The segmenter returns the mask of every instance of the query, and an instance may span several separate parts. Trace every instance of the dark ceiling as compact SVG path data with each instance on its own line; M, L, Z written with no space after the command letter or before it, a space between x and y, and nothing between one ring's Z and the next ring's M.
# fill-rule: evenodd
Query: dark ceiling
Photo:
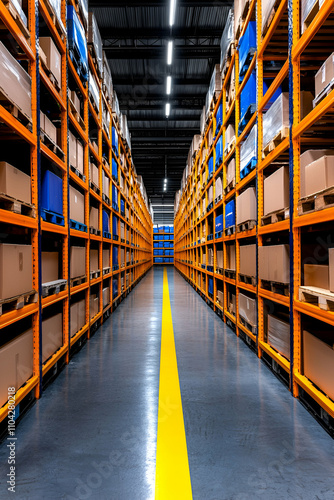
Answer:
M231 2L216 0L176 0L175 22L173 28L169 28L169 16L170 0L91 0L89 6L95 13L112 72L114 86L119 99L121 111L126 113L132 140L132 154L137 173L143 176L148 196L152 202L172 202L176 190L180 188L180 182L193 135L199 132L201 114L214 65L220 61L220 40ZM174 40L173 62L171 66L167 66L167 44L170 39ZM172 91L169 100L166 91L166 78L169 73L172 77ZM168 100L171 104L171 113L169 119L165 119L165 105ZM165 194L163 190L164 175L167 167L168 188Z

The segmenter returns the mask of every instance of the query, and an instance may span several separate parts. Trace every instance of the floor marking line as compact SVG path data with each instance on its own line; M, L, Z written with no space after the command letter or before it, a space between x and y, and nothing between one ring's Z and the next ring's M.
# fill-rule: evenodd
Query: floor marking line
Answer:
M169 293L167 271L164 267L163 287L162 331L161 342L160 372L159 385L159 399L156 466L155 491L155 500L192 500L192 494L187 447L183 415L181 395L178 372Z

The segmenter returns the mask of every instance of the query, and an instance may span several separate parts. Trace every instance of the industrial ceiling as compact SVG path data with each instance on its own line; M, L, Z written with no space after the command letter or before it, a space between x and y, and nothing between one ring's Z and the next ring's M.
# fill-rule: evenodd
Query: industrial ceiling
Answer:
M154 204L168 204L173 203L175 192L179 188L193 134L199 133L201 114L214 65L220 61L220 40L231 2L216 0L176 0L173 25L170 26L171 5L175 0L91 0L89 6L95 13L113 76L113 83L119 99L121 111L127 115L132 144L132 156L138 174L142 175L149 199ZM172 63L167 65L168 42L173 40ZM171 75L171 94L167 95L167 75ZM170 116L166 118L166 102L170 102ZM164 177L168 178L166 189L164 191Z

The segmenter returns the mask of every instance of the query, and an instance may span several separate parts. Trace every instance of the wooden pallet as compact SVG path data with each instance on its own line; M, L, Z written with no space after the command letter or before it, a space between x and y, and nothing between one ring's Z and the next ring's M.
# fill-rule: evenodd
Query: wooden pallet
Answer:
M31 41L31 38L30 33L27 27L22 20L20 15L14 6L10 1L11 0L3 0L3 3L12 16L19 27L24 37L30 45ZM6 26L1 22L0 26L0 30L8 30L7 26Z
M32 126L31 117L25 114L17 104L12 101L12 100L0 86L0 103L10 114L24 125L28 130L32 131ZM5 123L0 120L0 123Z
M289 208L285 208L285 209L273 212L266 215L261 218L261 225L264 226L271 224L272 224L283 221L289 218Z
M334 206L334 187L330 187L330 188L307 197L299 200L297 209L298 211L298 215L302 215L308 213L325 209Z
M239 21L238 25L236 26L235 33L235 39L238 40L243 27L243 25L245 21L248 9L249 9L250 1L251 0L246 0L242 11L240 14Z
M317 0L315 0L313 5L309 13L302 24L301 29L302 27L301 32L302 34L309 26L312 22L315 17L319 11L319 1Z
M58 82L58 81L55 76L50 69L47 64L47 62L46 55L44 59L44 52L42 57L40 57L40 59L41 65L44 71L54 87L55 87L57 91L61 94L61 82Z
M65 38L65 36L66 32L63 23L59 21L59 20L52 6L49 2L49 0L44 0L44 3L46 7L54 25L55 25L63 41Z
M58 294L62 291L66 290L67 286L67 280L61 279L50 282L44 283L42 285L42 298L53 295Z
M89 229L90 229L90 234L97 235L95 236L100 236L101 234L101 230L95 228L91 226Z
M244 318L239 314L239 319L240 323L254 335L258 334L257 333L257 326L250 323Z
M34 205L18 200L4 193L0 193L0 208L4 210L11 211L11 212L27 216L34 218L36 218L36 209Z
M100 188L98 187L90 181L89 183L90 187L91 190L95 192L99 197L100 193Z
M284 127L284 128L280 130L272 140L263 148L262 157L264 158L280 144L285 138L289 137L289 127Z
M255 287L256 287L257 281L256 282L256 277L246 275L242 274L239 274L239 281L245 284L251 285Z
M29 292L9 298L3 299L0 300L0 316L5 313L11 311L20 309L29 304L37 303L38 297L38 293L34 290L29 291Z
M246 231L250 231L256 227L257 222L254 220L249 220L237 225L237 231L238 233Z
M334 293L324 289L316 287L305 286L301 286L299 289L299 301L304 302L311 304L316 305L321 309L327 311L334 311Z
M99 278L101 273L99 269L98 271L94 271L90 272L90 280L93 280Z
M263 280L261 280L261 287L264 289L276 294L287 296L289 296L289 284L271 281Z
M82 284L86 281L86 275L83 275L78 277L70 279L70 286L71 288Z
M86 181L86 176L75 167L72 165L70 165L70 167L71 171L75 173L85 184Z
M234 225L232 226L231 226L227 228L225 228L224 233L225 231L225 236L230 236L234 234L235 234L236 230L236 226Z
M315 98L313 101L313 107L315 107L320 102L333 90L334 86L334 79L333 79Z
M224 189L224 194L226 195L235 188L235 177Z
M236 139L234 136L233 138L228 144L225 148L224 152L226 156L228 155L235 145L236 143Z
M266 34L268 30L270 25L274 18L279 6L280 6L281 2L281 0L275 0L274 4L266 21L262 29L262 36L263 38Z
M236 272L235 270L231 270L225 269L225 278L226 276L229 280L230 279L234 280L236 277Z
M44 131L40 130L40 137L42 142L58 157L63 161L64 161L65 157L64 153L60 147L52 141L52 140Z
M224 275L224 269L216 267L216 274Z

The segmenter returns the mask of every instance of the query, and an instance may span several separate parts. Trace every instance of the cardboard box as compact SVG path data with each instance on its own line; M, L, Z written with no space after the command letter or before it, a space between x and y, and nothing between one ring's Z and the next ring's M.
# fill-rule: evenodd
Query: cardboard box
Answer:
M235 244L229 244L231 245L226 245L226 269L229 270L236 270L236 251Z
M78 303L76 302L70 305L70 334L72 338L79 330L78 321Z
M212 248L208 248L207 255L207 265L209 266L213 266L214 262L214 255L213 250Z
M217 293L217 298L220 305L222 308L224 305L224 295L223 291L218 290Z
M20 170L16 168L10 164L6 162L0 162L0 192L12 197L16 199L27 203L31 203L31 177Z
M217 264L217 268L222 269L224 269L224 257L223 250L217 250L216 255Z
M256 199L256 192L255 188L251 187L242 192L236 199L237 203L237 225L247 221L253 220L257 221L257 215L256 210L257 206Z
M259 278L266 281L270 281L287 284L290 282L290 268L289 245L282 245L260 246L259 249Z
M215 183L215 199L216 199L220 196L222 196L223 188L223 181L222 177L217 177Z
M90 272L95 272L99 270L99 251L96 249L92 249L91 247L90 252Z
M86 265L85 261L86 251L85 247L71 246L70 249L70 275L71 279L74 278L86 275Z
M45 54L47 58L47 64L49 69L57 81L59 88L61 85L61 56L56 46L51 37L39 37L39 43Z
M40 128L43 132L45 129L45 116L43 112L41 110L40 113Z
M225 136L224 150L225 152L229 145L235 137L235 128L233 124L229 124L226 129Z
M289 207L289 171L287 166L283 166L271 175L264 179L264 215L266 215L276 211L285 209Z
M85 299L81 299L78 303L78 330L80 330L85 326L86 322L86 304Z
M315 96L318 96L327 86L334 78L334 51L326 60L318 71L315 76Z
M202 265L206 266L206 254L207 253L203 252L202 257Z
M110 180L108 176L103 172L103 194L109 198L110 198Z
M269 344L281 354L289 360L290 360L290 326L289 321L286 321L276 316L268 314L267 333L267 340Z
M99 171L97 166L92 162L90 164L90 179L93 184L98 188L99 188Z
M329 287L330 291L334 293L334 248L329 248L328 253L329 251Z
M103 308L107 306L110 302L110 287L106 287L102 289L103 295ZM127 274L127 278L128 280L128 276Z
M42 252L42 283L46 283L54 281L59 279L59 252Z
M227 166L226 177L226 184L227 186L232 183L235 179L236 168L235 159L233 158L229 163Z
M120 224L120 235L121 239L125 240L125 226L124 222L121 221Z
M57 144L57 129L48 117L45 114L44 119L44 131L47 136L51 139L54 144Z
M329 290L329 266L325 265L318 265L304 264L304 286L318 287L325 290Z
M125 249L123 248L121 248L121 267L124 267L125 265Z
M77 169L78 169L80 173L84 175L84 148L80 140L77 140L76 142L76 146L77 150L76 151L77 165Z
M71 166L75 168L77 168L77 140L75 136L70 132L72 131L68 131L69 143L69 161Z
M103 260L103 269L109 268L110 266L110 248L103 248L103 256L102 254Z
M236 313L236 295L229 292L229 298L228 309L231 315L232 314L234 317Z
M90 317L93 318L98 314L99 310L99 297L93 294L91 295L90 296Z
M84 214L84 205L85 207L84 199L84 195L82 194L72 186L71 185L69 186L70 190L70 219L71 219L78 222L83 224L85 223Z
M257 326L257 316L256 299L254 299L250 298L242 293L239 293L238 307L239 309L239 316L240 316L249 323L253 326Z
M90 208L90 227L92 227L98 230L99 228L99 210L96 208L92 206Z
M17 391L33 374L33 333L32 329L28 329L20 335L0 348L0 407L3 406L8 399L8 387L15 387Z
M0 299L11 298L31 291L33 287L32 284L32 245L17 245L4 243L0 243Z
M81 109L80 100L78 96L75 91L71 90L70 93L70 97L76 111L80 114Z
M239 269L240 274L252 277L256 277L256 247L255 243L250 245L240 245L240 251L239 249L240 257L240 271Z
M334 352L333 348L309 332L304 330L303 333L303 353L304 375L323 391L328 397L334 400Z
M302 198L306 197L305 176L305 171L307 166L316 160L324 156L329 156L334 155L334 150L326 149L321 149L317 150L308 150L303 153L300 157L300 197Z
M63 327L63 318L62 313L58 313L58 314L42 320L42 364L57 351L63 344L63 335L62 331Z
M334 156L324 156L311 163L305 167L305 197L310 195L334 186Z

